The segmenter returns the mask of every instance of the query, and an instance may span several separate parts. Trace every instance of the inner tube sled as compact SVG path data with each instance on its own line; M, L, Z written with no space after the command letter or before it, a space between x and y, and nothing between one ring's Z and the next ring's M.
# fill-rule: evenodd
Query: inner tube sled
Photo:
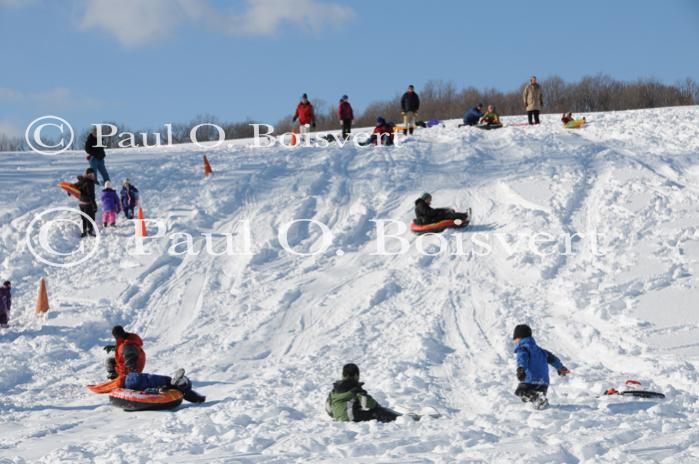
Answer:
M448 228L461 228L465 227L469 224L469 220L457 219L446 219L435 223L423 225L418 225L413 222L410 226L411 231L417 234L432 233L438 233L443 231Z
M152 390L140 391L123 388L118 388L111 391L109 395L110 403L115 406L127 411L159 410L174 409L182 403L183 399L183 393L175 389L169 389L162 391Z

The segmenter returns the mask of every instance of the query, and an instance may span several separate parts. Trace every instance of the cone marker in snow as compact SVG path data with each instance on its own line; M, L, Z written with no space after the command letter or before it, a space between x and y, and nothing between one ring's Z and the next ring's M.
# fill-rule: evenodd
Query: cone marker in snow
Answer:
M292 146L296 146L297 144L297 138L295 129L292 129L291 132L291 144Z
M209 176L209 175L213 173L213 171L206 155L203 156L204 166L204 174L205 178Z
M42 276L39 283L39 291L35 310L37 314L42 314L47 312L49 308L49 305L45 280Z
M145 223L143 211L141 207L139 207L138 212L138 218L136 230L136 236L141 237L147 237L147 231Z

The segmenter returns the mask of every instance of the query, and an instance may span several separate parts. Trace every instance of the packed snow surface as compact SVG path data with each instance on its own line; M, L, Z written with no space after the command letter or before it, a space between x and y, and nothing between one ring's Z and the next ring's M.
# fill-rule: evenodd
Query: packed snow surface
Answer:
M398 147L250 148L248 140L207 150L193 145L108 151L107 165L116 184L128 176L141 191L145 216L165 223L164 237L144 240L145 255L137 251L133 227L120 216L118 227L103 231L96 254L77 267L61 268L41 263L27 248L27 228L35 217L50 208L77 206L56 184L73 178L88 166L81 152L53 156L23 153L0 154L0 279L12 279L14 301L9 330L0 331L0 462L210 463L375 462L699 462L699 107L588 114L589 125L580 130L563 130L554 114L538 127L509 126L495 132L456 127L457 122L418 131ZM181 365L208 402L165 412L126 413L109 405L107 397L89 393L84 385L105 380L103 346L112 343L110 329L117 323L144 337L148 372L168 374ZM359 364L366 389L385 405L416 409L433 405L444 417L417 422L401 417L394 423L333 423L323 410L325 397L347 361ZM553 371L549 410L535 411L511 395L516 385L512 330L517 323L529 323L539 344L557 354L574 374L560 378ZM420 240L396 223L386 223L387 245L388 256L379 253L380 220L411 222L414 200L424 191L432 192L435 205L474 210L473 226ZM597 395L632 378L668 396L663 402ZM80 241L77 226L61 221L47 235L55 250L72 250ZM223 253L229 238L240 250L246 219L250 227L250 253L214 255L205 249L207 233L214 252ZM34 313L39 277L46 277L51 308L44 317ZM203 180L202 154L209 157L215 174ZM195 252L185 255L184 234L191 235ZM76 218L76 213L54 212L49 218Z

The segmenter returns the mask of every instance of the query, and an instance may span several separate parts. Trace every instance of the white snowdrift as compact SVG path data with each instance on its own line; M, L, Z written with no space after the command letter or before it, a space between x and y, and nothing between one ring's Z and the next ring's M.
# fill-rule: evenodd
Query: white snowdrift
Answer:
M206 152L215 172L207 182L202 179L201 150L190 145L109 152L107 162L114 181L128 176L141 189L145 214L167 223L167 234L190 233L198 250L204 246L204 233L239 233L240 221L249 220L252 231L252 256L168 255L169 237L145 242L150 256L133 256L133 228L120 217L119 227L105 231L96 255L79 267L64 269L42 265L28 250L24 234L33 217L49 208L76 204L54 185L79 173L87 166L80 152L53 157L27 154L0 154L0 277L14 281L14 306L10 329L0 334L0 462L513 462L699 462L699 313L697 309L699 261L699 107L589 114L590 126L576 132L561 129L556 116L548 116L541 127L509 127L496 131L456 128L456 123L420 131L400 148L250 149L245 141ZM110 327L119 322L145 339L149 372L169 373L182 365L209 401L202 406L186 405L174 412L126 413L109 406L106 397L89 394L83 385L101 380ZM475 223L470 229L443 233L449 249L442 255L426 256L408 231L402 235L410 244L405 254L378 257L376 219L411 220L413 200L425 190L433 193L435 205L474 209ZM331 422L322 409L324 400L343 363L359 363L367 389L382 403L413 408L431 404L445 417L414 422L400 418L395 424L340 424ZM574 375L552 379L550 410L534 412L511 395L516 384L511 333L516 323L529 322L539 343L559 355ZM308 218L327 225L335 238L325 252L300 257L284 250L276 236L284 222ZM662 403L596 398L598 393L631 377L669 395ZM317 226L299 223L289 229L288 244L301 253L322 249L323 236ZM549 256L539 256L516 238L541 232L556 238L543 244L559 250ZM65 223L49 237L55 249L69 250L79 241L77 229ZM38 278L47 277L51 309L44 319L33 314ZM473 245L476 236L489 238L491 253ZM214 247L222 251L226 238L215 234ZM573 237L566 255L564 237ZM465 251L454 254L460 241Z

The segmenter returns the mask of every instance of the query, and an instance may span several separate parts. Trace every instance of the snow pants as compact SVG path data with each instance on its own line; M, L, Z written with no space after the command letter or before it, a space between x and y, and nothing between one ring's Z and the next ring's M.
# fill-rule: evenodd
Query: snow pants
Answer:
M378 406L370 410L359 410L354 412L354 421L358 422L376 420L380 422L390 422L395 421L398 416L396 413L380 406Z
M536 384L532 384L520 383L517 388L515 392L514 392L516 396L520 397L523 402L530 402L535 400L541 395L546 395L548 389L548 385Z
M80 211L85 215L81 214L82 224L82 232L86 234L90 233L94 234L95 233L93 225L95 220L96 211L96 207L94 205L86 204L79 204ZM88 220L85 216L89 217L92 221Z

